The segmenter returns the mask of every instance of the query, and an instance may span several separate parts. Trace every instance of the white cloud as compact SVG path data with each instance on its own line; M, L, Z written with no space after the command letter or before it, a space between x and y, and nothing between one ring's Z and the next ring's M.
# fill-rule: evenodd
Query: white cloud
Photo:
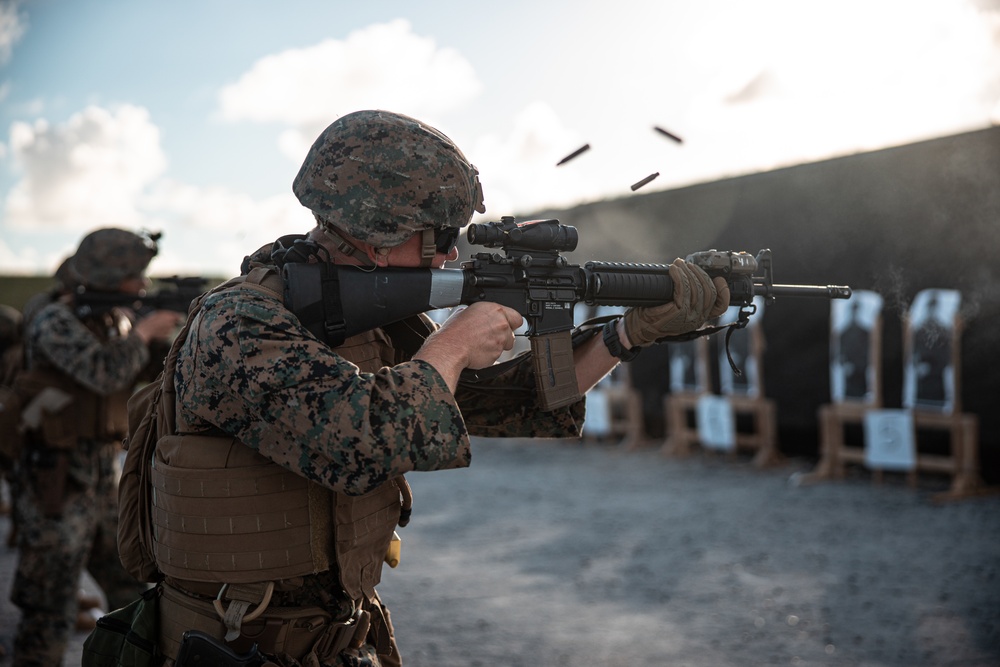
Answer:
M0 3L0 65L7 63L12 55L13 47L24 34L27 28L24 18L19 12L20 2L16 0L6 0Z
M238 81L223 88L219 95L221 116L228 121L278 122L293 127L281 139L281 148L294 159L299 159L321 130L339 115L364 108L383 108L425 119L462 106L477 95L483 88L470 63L454 49L438 47L433 39L414 34L408 21L399 18L389 23L372 25L350 33L343 41L330 39L308 48L289 50L260 59Z
M18 251L0 237L0 267L3 267L3 273L10 275L29 275L38 272L40 268L52 272L69 252L65 246L55 249L50 246L40 247L27 247Z
M127 105L112 110L91 106L72 116L65 124L53 126L43 119L32 124L17 122L11 126L9 148L15 164L23 174L23 178L10 190L4 204L5 221L10 228L35 229L43 227L77 230L109 225L136 226L142 222L142 215L136 206L137 198L144 188L166 169L166 161L160 146L158 129L150 120L148 112L143 108Z
M311 218L290 193L260 200L223 187L197 187L163 177L168 165L160 145L160 132L144 108L125 106L112 110L91 106L72 116L65 124L53 125L45 120L12 124L8 150L22 178L11 188L4 203L3 227L9 234L8 242L0 244L0 262L8 272L30 272L31 268L49 270L72 251L72 240L95 228L109 226L164 231L160 254L151 269L156 274L235 273L247 251L287 233L300 233L312 226ZM38 248L25 244L26 235L43 230L56 232L61 243L42 256Z
M519 109L504 106L505 123L488 126L450 114L447 129L482 172L489 215L630 195L629 185L655 172L662 173L644 192L895 145L982 127L996 117L1000 87L998 12L966 3L914 4L908 0L847 0L837 7L787 0L764 0L752 4L710 1L680 8L675 3L641 2L626 11L608 12L603 4L582 5L550 43L549 53L517 78L519 90L537 101ZM409 113L435 125L435 114L456 110L484 89L465 58L414 33L405 19L359 29L347 37L263 58L218 96L224 118L285 124L277 139L281 152L297 163L329 119L352 109L378 107ZM558 170L554 162L587 141L592 151ZM659 123L684 136L684 146L669 143L651 131ZM577 40L579 34L591 34L599 21L601 41Z
M253 234L256 230L267 230L267 235L276 236L303 231L303 219L308 227L311 223L311 216L290 193L278 195L262 200L256 200L246 194L218 187L201 188L164 179L147 195L142 198L143 207L165 220L182 220L186 226L198 231L213 230L227 230L239 235Z
M245 194L218 187L202 188L162 179L141 200L143 209L147 211L147 227L166 231L155 269L158 274L174 273L187 274L210 272L236 273L244 255L282 235L306 232L312 225L312 217L289 192L258 201Z
M709 0L679 9L676 3L649 3L626 12L599 13L584 7L566 31L570 34L590 34L599 15L602 41L569 40L551 45L553 56L539 61L540 79L552 83L544 93L534 95L551 109L563 130L592 145L592 151L557 169L518 158L516 145L521 128L500 139L494 131L469 148L470 158L483 168L487 205L506 193L518 210L632 194L628 185L656 171L662 174L641 193L907 143L982 128L995 121L1000 104L1000 11L965 3L913 3L907 0L847 0L836 6L785 0L736 3ZM670 144L650 131L654 124L661 124L683 136L683 145ZM536 123L535 133L545 132L544 121L533 114L521 115L515 123ZM553 180L559 170L576 175L573 183ZM562 148L567 153L576 147L570 142Z
M708 85L698 92L689 117L693 131L713 143L712 152L721 163L727 150L735 169L762 169L922 140L982 127L989 123L989 110L1000 93L1000 34L997 30L997 12L981 12L964 3L914 3L901 0L850 2L825 6L784 0L745 6L748 12L766 11L767 22L756 22L751 15L733 17L743 32L726 34L732 64L718 70Z
M557 162L590 141L575 130L568 128L549 105L539 100L529 104L515 117L511 131L507 135L490 134L480 137L466 153L481 171L488 218L549 206L567 205L579 200L584 193L595 199L608 189L588 180L589 171L574 168L579 164L593 160L596 152L598 160L609 157L608 145L597 144L562 167L556 167Z
M910 0L845 0L837 6L786 0L677 2L638 1L614 10L594 0L581 3L546 40L545 54L520 45L517 52L486 46L498 37L484 30L481 50L467 56L439 45L448 39L446 26L418 36L405 19L367 26L341 39L278 52L257 61L217 96L218 118L271 124L279 150L297 164L322 128L338 115L361 108L383 107L413 115L445 130L481 170L489 218L631 194L629 185L656 171L662 175L641 193L951 134L1000 122L1000 8L995 0L914 3ZM67 239L99 225L144 226L166 232L155 271L234 270L245 252L282 234L305 231L311 221L290 193L259 201L233 188L191 186L183 173L168 173L158 129L141 107L89 108L62 124L16 122L0 147L0 157L20 170L2 203L0 265L16 267L55 260L25 247L46 227ZM10 118L40 118L68 103L51 90L34 99L18 97L17 83L0 84L0 95ZM652 125L662 125L685 138L681 146L653 133ZM586 142L592 149L559 168L555 163ZM211 166L218 174L234 172L221 160ZM0 14L0 56L8 38ZM580 39L599 30L600 40Z

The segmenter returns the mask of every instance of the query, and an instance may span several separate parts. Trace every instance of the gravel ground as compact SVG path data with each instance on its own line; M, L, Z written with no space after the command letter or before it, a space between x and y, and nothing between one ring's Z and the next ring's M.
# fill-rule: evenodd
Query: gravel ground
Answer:
M995 667L1000 664L1000 494L946 503L934 502L941 480L923 480L917 490L892 477L877 486L859 469L842 482L797 486L791 480L812 467L811 461L792 460L778 467L758 471L746 460L701 454L685 460L663 459L655 449L627 453L610 446L560 441L476 441L471 469L409 476L416 497L412 525L400 530L404 554L399 568L386 571L379 591L391 609L406 667L469 665L662 665L700 667L771 665ZM18 613L6 600L16 556L8 551L0 556L0 644L9 648ZM83 636L77 637L65 664L78 665Z

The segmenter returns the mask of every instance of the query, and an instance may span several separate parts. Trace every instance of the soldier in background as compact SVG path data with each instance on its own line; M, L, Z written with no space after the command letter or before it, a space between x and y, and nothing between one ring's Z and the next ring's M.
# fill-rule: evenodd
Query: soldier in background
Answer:
M55 283L52 287L29 298L20 312L7 305L0 306L0 349L3 353L0 362L0 391L13 391L14 381L25 365L25 355L23 337L28 322L44 307L70 291L71 287L68 283L67 268L70 262L68 257L58 268L55 275ZM8 402L0 407L0 472L7 475L13 489L13 476L20 454L21 439L16 433L19 427L20 404ZM7 538L7 547L13 547L16 539L16 524L12 517L10 533Z
M14 378L23 365L23 347L22 343L23 329L21 312L7 304L0 304L0 441L0 507L0 514L8 514L11 509L12 472L14 467L12 442L8 442L9 433L16 430L18 417L15 404L7 400L7 392L11 391Z
M66 278L25 327L26 367L14 384L22 404L22 424L25 434L16 507L20 556L10 599L21 609L21 619L14 645L13 665L59 665L77 616L77 587L85 566L103 590L111 608L125 605L146 588L125 572L117 555L117 504L116 469L121 440L126 431L126 402L140 373L149 362L149 342L169 338L181 317L174 312L156 311L136 322L132 313L117 308L84 313L76 311L68 284L94 291L139 294L146 286L145 269L158 251L154 241L125 230L108 228L89 233L63 268Z
M54 277L55 283L52 287L29 298L22 309L25 327L41 309L61 297L73 292L76 288L69 273L72 257L68 257L62 262L56 271Z
M10 386L17 371L21 367L23 327L22 314L17 309L5 304L0 304L0 385Z
M17 313L18 327L18 343L8 350L4 357L2 377L0 381L0 391L12 390L17 375L25 368L25 355L23 341L23 333L31 319L44 307L72 291L74 287L69 280L67 269L71 258L67 258L59 266L54 277L55 283L48 289L33 295L25 303L21 312ZM0 467L8 476L11 492L11 503L16 499L16 469L19 463L22 437L16 432L20 425L20 404L11 402L0 409ZM91 596L87 597L81 596L81 611L78 616L77 629L86 629L93 620L92 615L84 613L89 609L96 607L100 602ZM15 548L17 535L16 513L11 511L10 529L6 539L7 548Z

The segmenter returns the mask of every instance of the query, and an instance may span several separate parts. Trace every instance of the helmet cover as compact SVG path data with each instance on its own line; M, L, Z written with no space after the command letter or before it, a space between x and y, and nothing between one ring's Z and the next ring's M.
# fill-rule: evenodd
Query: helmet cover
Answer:
M293 183L293 192L303 205L313 211L321 222L331 224L357 239L378 247L393 247L406 241L414 234L426 229L460 228L468 224L474 211L485 212L477 171L448 137L434 128L410 117L390 112L366 110L344 115L328 126L313 144Z
M90 233L82 240L76 252L65 264L65 281L70 284L77 284L93 290L116 291L124 279L143 275L148 265L158 251L155 240L126 230L114 228L103 228Z

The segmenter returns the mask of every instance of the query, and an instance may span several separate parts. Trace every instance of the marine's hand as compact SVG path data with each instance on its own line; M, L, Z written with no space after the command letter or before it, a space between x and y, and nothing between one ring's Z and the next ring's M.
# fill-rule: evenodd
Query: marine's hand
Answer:
M514 332L523 322L521 315L513 309L489 302L477 302L457 312L447 319L440 329L431 335L414 357L431 363L442 375L453 391L457 383L458 376L464 368L478 369L492 365L503 352L512 348L514 344Z
M182 318L181 313L165 310L156 310L139 320L135 325L133 329L146 345L155 340L169 340Z
M699 328L709 319L723 314L729 305L730 289L722 277L712 279L700 268L679 258L670 265L669 274L673 284L673 300L669 303L653 307L631 308L625 312L624 325L628 344L633 347L649 344L664 336L679 335Z

